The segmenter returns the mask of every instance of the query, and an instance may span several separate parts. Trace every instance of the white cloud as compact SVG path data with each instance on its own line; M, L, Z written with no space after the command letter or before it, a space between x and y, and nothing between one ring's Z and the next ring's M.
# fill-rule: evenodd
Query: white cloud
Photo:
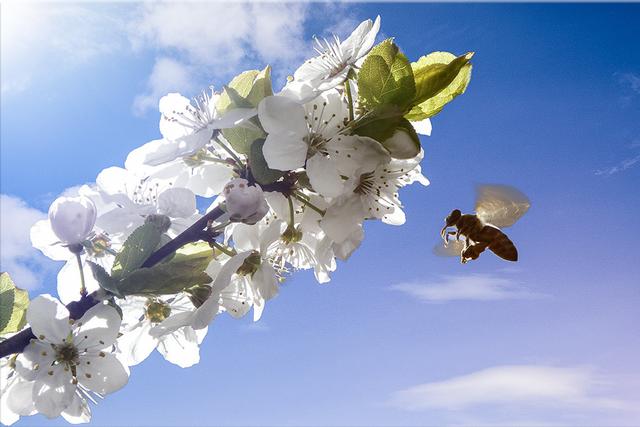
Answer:
M546 407L603 409L615 411L634 408L631 402L606 396L610 392L606 378L597 375L593 369L586 367L562 367L527 365L502 365L436 382L427 383L411 387L393 394L390 403L397 408L408 410L442 409L452 411L485 406L502 406L512 410L526 406L532 406L539 409Z
M438 280L422 282L410 282L391 285L390 289L403 292L422 301L435 303L460 300L490 301L494 300L517 299L540 298L546 295L532 292L514 280L489 274L471 274L469 275L445 276Z
M622 73L618 75L618 76L621 83L627 86L634 92L640 95L640 75L632 73Z
M2 2L1 26L2 88L2 94L18 93L28 89L32 82L51 74L52 69L58 67L67 67L87 62L97 57L117 52L125 46L126 40L123 21L118 16L119 7L111 5L89 5L56 3L24 2ZM51 58L63 58L63 60L51 62Z
M290 67L303 60L307 50L304 40L304 24L307 14L307 5L300 3L296 4L264 3L259 4L206 2L202 3L177 3L164 2L146 4L140 8L137 15L128 25L130 39L135 49L154 49L163 59L157 61L148 83L150 89L144 94L136 98L134 109L138 114L155 106L163 91L155 88L167 86L176 64L182 64L179 78L188 78L192 86L207 86L215 79L226 80L248 67L263 67L267 62L276 67L275 80L282 78L293 71ZM173 71L158 69L161 60L166 61L174 57Z
M157 59L147 83L147 92L136 96L132 106L134 114L138 115L142 115L148 110L157 108L159 99L164 95L170 92L187 92L193 90L194 86L191 76L190 67L173 59L161 57Z
M30 237L30 228L36 222L46 217L45 213L30 207L21 199L1 193L0 198L0 271L5 271L9 273L18 287L29 289L38 287L46 265L47 259L31 246Z
M631 168L640 163L640 154L632 157L626 158L616 165L608 168L596 170L595 175L601 175L608 176L613 175L617 173L625 171Z

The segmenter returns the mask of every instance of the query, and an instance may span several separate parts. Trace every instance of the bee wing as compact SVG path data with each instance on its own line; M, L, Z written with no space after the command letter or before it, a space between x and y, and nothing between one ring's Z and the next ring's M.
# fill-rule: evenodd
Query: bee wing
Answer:
M477 215L484 223L494 225L500 228L508 227L512 225L527 212L530 206L530 202L527 196L520 191L513 187L505 185L481 185L477 187L477 194L475 210Z
M438 256L445 257L460 257L461 254L464 247L464 242L453 239L448 242L448 244L444 244L436 245L433 249L433 253Z

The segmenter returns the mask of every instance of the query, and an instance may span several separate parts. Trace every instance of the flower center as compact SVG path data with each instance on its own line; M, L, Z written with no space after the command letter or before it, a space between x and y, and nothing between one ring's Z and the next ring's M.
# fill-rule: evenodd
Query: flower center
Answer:
M355 194L365 195L370 193L374 188L374 176L373 172L369 172L361 175L359 183L354 190ZM378 194L379 196L379 189Z
M163 321L170 316L171 312L170 306L164 302L159 300L149 300L146 305L145 317L153 323L159 323Z
M99 233L90 240L90 245L87 245L86 249L90 256L97 258L105 255L110 252L111 243L109 237L103 233Z
M200 95L193 98L193 103L185 107L185 111L173 111L168 115L164 116L167 121L173 122L197 132L206 128L215 120L215 110L210 104L216 101L217 98L211 85L210 91L203 91Z
M262 261L260 256L258 252L254 252L246 258L243 263L237 271L236 273L243 276L252 275L256 272L260 265Z
M69 342L62 343L64 344L54 346L55 350L55 359L58 363L62 363L70 366L74 366L78 364L79 360L79 353L77 349L73 344Z

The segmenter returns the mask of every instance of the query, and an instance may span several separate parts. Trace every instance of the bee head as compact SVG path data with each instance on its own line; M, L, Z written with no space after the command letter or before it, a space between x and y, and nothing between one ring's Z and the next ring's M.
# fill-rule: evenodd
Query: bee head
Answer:
M460 210L459 209L455 209L448 215L446 219L446 223L447 227L455 225L462 215Z

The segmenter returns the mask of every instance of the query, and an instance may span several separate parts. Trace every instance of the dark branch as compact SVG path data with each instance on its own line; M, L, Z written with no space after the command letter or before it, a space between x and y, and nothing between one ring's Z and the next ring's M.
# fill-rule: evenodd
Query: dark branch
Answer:
M143 263L142 268L148 268L154 266L181 247L187 244L202 240L203 234L203 230L208 226L209 222L215 220L221 216L224 212L223 208L217 207L197 221L186 230L175 238L151 254L147 260ZM29 328L1 342L0 343L0 358L16 353L21 353L29 343L31 339L35 338L30 327ZM80 300L69 303L66 307L69 311L71 319L79 319L92 307L99 303L101 299L97 299L97 292L88 295L82 296Z

